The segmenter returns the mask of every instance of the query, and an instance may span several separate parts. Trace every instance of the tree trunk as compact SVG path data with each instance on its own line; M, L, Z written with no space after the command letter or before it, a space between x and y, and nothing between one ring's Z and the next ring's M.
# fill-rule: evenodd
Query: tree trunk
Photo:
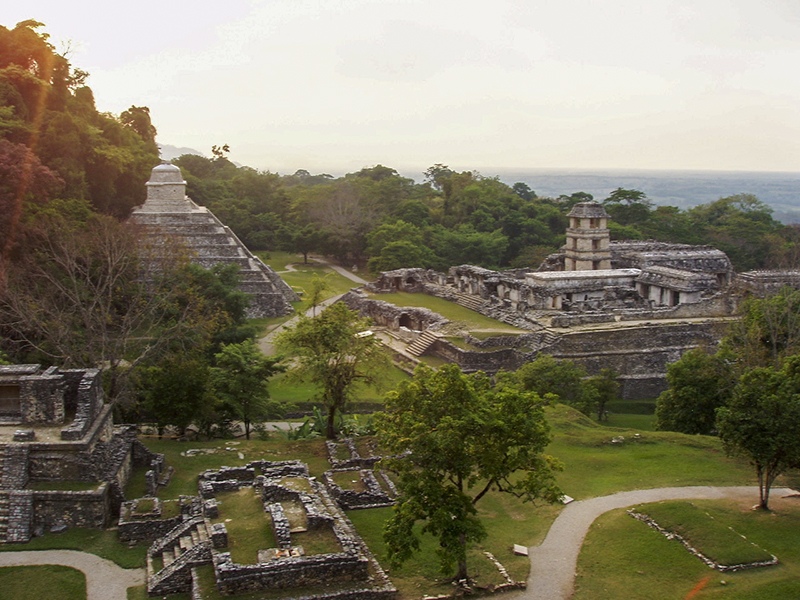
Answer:
M244 423L246 440L250 440L250 421L246 419L245 418Z
M326 427L326 439L331 440L336 440L335 421L335 407L331 406L328 407Z
M769 511L769 507L768 507L770 487L769 470L759 466L757 469L757 474L759 486L759 503L758 507L760 510Z
M459 559L458 564L458 569L455 578L456 581L464 581L468 579L467 571L466 554L466 536L462 533L459 537L460 544L462 548L462 552L463 558Z

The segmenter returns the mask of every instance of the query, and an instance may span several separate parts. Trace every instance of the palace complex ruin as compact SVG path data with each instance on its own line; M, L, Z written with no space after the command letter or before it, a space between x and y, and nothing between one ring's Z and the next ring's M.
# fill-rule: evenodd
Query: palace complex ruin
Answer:
M460 365L466 371L514 370L542 353L581 363L591 375L609 367L618 373L624 399L651 399L666 388L666 366L679 359L686 350L700 346L712 347L719 341L741 298L748 294L763 295L786 285L800 287L800 271L763 271L735 274L727 255L716 248L649 241L611 241L607 225L609 216L598 202L577 203L569 214L566 244L559 253L549 256L538 269L519 269L500 272L469 265L452 267L447 274L423 269L401 269L382 273L376 281L344 297L349 306L369 316L398 340L408 343L407 355L432 354ZM380 301L380 294L401 291L439 296L518 328L520 332L474 337L427 309L399 308Z
M208 208L199 206L186 196L186 185L179 167L166 162L154 167L147 185L147 197L145 203L134 210L130 218L131 222L141 225L157 249L164 236L179 241L189 250L192 261L206 268L222 264L236 264L239 268L239 288L250 296L251 301L246 314L250 318L280 316L294 312L290 302L298 301L299 297L272 269L249 251L229 228L223 224Z

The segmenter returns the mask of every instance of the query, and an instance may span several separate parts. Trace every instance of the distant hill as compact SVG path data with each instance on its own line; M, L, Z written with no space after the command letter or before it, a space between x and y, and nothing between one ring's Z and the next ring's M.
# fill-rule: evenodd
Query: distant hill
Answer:
M201 156L205 156L204 153L192 148L184 147L179 147L168 144L159 144L159 146L162 160L172 160L186 154L192 154Z

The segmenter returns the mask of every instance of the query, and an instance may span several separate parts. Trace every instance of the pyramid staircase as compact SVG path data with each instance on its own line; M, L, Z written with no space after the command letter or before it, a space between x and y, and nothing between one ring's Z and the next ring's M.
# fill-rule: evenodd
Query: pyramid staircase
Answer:
M250 295L255 301L248 310L248 316L277 316L294 312L289 302L300 300L295 292L268 266L250 252L236 235L209 210L191 203L187 204L191 209L172 212L169 204L162 207L149 201L147 208L141 207L133 212L131 221L143 227L145 234L152 236L158 248L158 239L164 235L178 239L194 254L193 261L206 268L221 264L234 264L239 268L240 290Z
M417 357L422 356L441 336L434 332L426 330L415 340L410 344L408 346L406 350L408 354Z
M210 563L212 559L212 544L209 524L203 516L197 516L179 524L164 536L152 544L147 553L147 592L151 596L191 591L191 570L197 566ZM160 559L161 565L157 565Z

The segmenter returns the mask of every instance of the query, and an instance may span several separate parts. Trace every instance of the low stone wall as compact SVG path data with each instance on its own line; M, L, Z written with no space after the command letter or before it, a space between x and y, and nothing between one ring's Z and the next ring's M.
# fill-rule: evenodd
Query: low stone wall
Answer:
M33 530L39 535L54 528L72 527L91 528L104 528L108 526L111 513L110 489L108 483L103 483L96 490L88 491L34 491L32 500L33 512Z
M434 330L449 322L445 317L429 309L422 307L401 307L379 300L366 297L363 293L356 291L350 291L342 297L341 301L345 303L351 310L357 311L363 316L369 317L376 325L386 327L392 330L399 330L401 326L413 331Z
M551 317L551 323L552 327L567 328L579 325L590 324L616 322L615 314L603 313L565 313Z
M138 544L139 543L147 542L151 543L160 537L165 535L176 526L182 522L183 516L179 515L168 519L136 520L124 520L121 516L118 526L118 535L121 542Z
M489 373L494 373L500 370L515 370L525 363L525 357L514 348L508 348L491 351L471 351L460 348L446 340L439 339L431 348L433 354L451 362L458 364L463 371L468 372L483 371Z
M28 468L29 448L27 444L19 443L11 443L5 445L0 453L0 459L2 459L2 468L0 478L0 489L24 489L28 484L29 479Z
M217 470L208 470L200 474L199 478L202 480L216 482L228 480L235 480L243 482L252 482L255 478L255 468L249 464L243 467L226 467L224 466Z
M213 558L218 590L224 595L240 594L259 591L314 586L322 583L367 581L369 562L366 557L343 553L298 557L279 558L269 562L250 565L243 565L231 562L230 553L216 553Z
M61 439L67 441L73 441L82 439L100 413L103 407L103 396L98 369L87 369L83 374L77 388L75 417L71 424L61 430Z
M524 350L541 346L548 334L542 332L533 332L519 335L498 335L480 339L468 334L465 337L465 342L472 346L483 349L497 348L501 349L512 348Z
M180 503L179 514L170 518L162 518L163 510L163 504L156 498L145 498L149 501L154 502L154 510L146 514L137 514L132 511L140 499L124 502L121 507L118 525L118 536L120 541L128 543L154 542L165 535L186 520L201 516L203 512L203 505L197 497L182 496L178 499Z
M27 542L31 539L33 518L33 492L29 490L12 490L4 493L7 499L9 512L7 529L5 533L5 541L9 543L23 543Z
M371 468L380 460L381 456L374 456L362 457L356 448L355 444L351 438L343 438L338 441L326 440L326 447L329 461L333 469L341 470L358 468L363 469L367 469ZM344 459L337 458L338 450L342 446L346 447L350 457Z
M324 482L331 494L341 507L347 510L383 507L393 505L395 501L384 490L378 481L373 471L364 469L337 469L328 471L323 474ZM333 478L335 473L348 473L360 479L366 491L359 491L341 488Z

